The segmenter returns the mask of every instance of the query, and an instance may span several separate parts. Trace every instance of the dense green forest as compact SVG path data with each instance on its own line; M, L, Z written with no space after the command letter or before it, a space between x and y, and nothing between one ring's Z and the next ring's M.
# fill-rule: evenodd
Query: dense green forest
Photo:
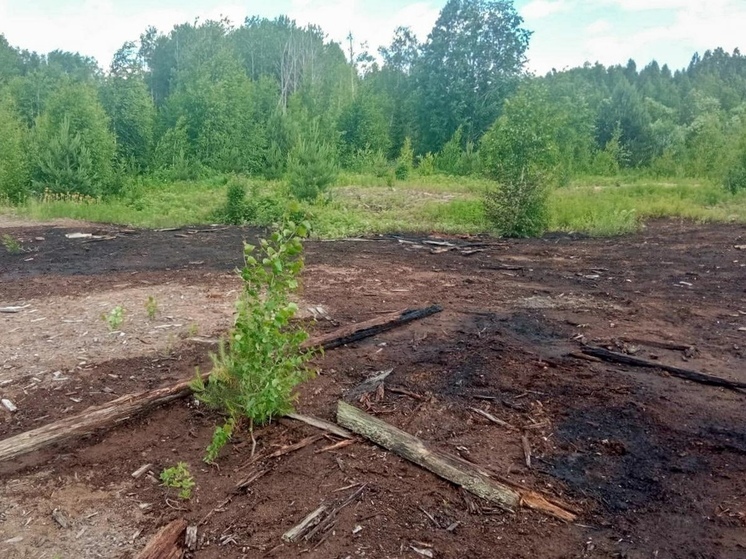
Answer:
M448 0L429 36L421 43L408 28L398 28L390 43L375 55L351 39L345 45L329 41L320 27L300 27L284 16L273 20L248 17L240 26L227 21L186 22L165 33L148 27L137 40L123 44L106 70L82 54L58 51L41 54L14 47L0 36L0 198L16 204L45 195L79 196L83 199L125 195L146 178L165 182L228 174L282 181L292 197L316 200L341 170L384 177L392 184L413 175L484 176L498 186L485 198L487 213L496 220L507 220L517 206L541 205L546 188L561 187L579 176L614 176L629 172L650 177L699 178L735 192L746 187L746 56L717 49L694 56L686 69L672 69L652 61L641 67L633 61L617 66L590 65L533 77L525 71L526 53L531 35L510 1ZM542 228L540 209L537 223L512 224L506 231L526 235Z

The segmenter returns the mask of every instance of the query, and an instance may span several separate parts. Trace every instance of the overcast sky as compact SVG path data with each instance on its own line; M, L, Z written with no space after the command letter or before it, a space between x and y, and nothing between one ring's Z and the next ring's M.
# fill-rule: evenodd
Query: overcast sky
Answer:
M331 39L342 41L351 30L357 42L367 41L373 51L390 40L394 28L400 25L410 26L421 40L425 39L445 1L413 0L124 0L0 0L0 31L12 45L41 52L57 49L76 51L96 58L102 66L108 67L113 53L127 40L135 40L149 24L163 31L170 30L174 24L224 15L239 24L248 14L272 17L285 13L301 24L312 23L320 25ZM517 0L515 4L525 21L525 27L534 31L529 52L529 69L537 73L599 61L605 64L625 63L633 57L640 67L655 59L676 69L687 65L693 53L721 46L730 52L746 43L746 0Z

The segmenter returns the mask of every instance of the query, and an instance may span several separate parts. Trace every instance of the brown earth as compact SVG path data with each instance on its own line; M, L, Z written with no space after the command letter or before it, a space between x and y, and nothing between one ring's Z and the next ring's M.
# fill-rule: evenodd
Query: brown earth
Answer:
M503 513L385 450L364 442L320 453L333 442L325 439L279 458L260 458L319 431L288 419L257 430L257 461L247 466L251 450L249 434L239 432L213 468L200 461L218 416L187 399L128 421L107 432L0 465L0 557L133 557L161 525L180 516L200 526L197 558L240 557L378 558L607 557L737 558L746 556L746 412L743 394L688 382L655 371L577 359L569 356L587 342L735 380L746 380L746 253L734 247L746 244L746 228L661 221L637 235L603 240L553 234L539 240L449 239L458 249L428 244L413 236L307 243L302 304L325 317L307 324L315 332L370 318L381 312L440 303L443 313L365 341L330 351L316 361L317 377L300 388L299 411L333 420L336 401L342 397L440 448L485 466L501 476L572 504L580 519L569 525L532 512ZM22 306L19 313L0 314L0 395L19 406L14 415L0 407L0 438L11 436L130 392L165 385L209 366L209 338L228 328L238 283L232 271L241 262L241 241L256 238L258 230L210 228L155 232L65 223L61 226L12 224L1 231L22 240L22 254L0 253L0 307ZM319 505L339 503L365 484L359 499L341 511L335 526L320 540L284 545L281 535ZM192 500L182 501L156 481L159 471L180 461L188 462L197 484ZM393 368L382 394L351 398L350 391L375 372ZM99 316L117 304L125 307L125 323L113 335ZM622 338L690 344L690 351L666 350ZM519 429L510 432L472 412L478 406ZM245 490L232 496L234 485L254 473L265 473ZM158 316L148 318L143 305L149 295L158 300ZM520 434L529 439L533 463L526 467ZM106 238L66 238L72 232L90 232ZM130 474L147 463L152 471L135 480Z

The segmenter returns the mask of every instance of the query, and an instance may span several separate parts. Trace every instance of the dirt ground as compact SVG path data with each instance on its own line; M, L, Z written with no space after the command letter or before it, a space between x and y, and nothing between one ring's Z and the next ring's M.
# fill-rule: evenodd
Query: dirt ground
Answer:
M158 528L178 517L200 526L196 559L278 557L341 558L538 558L746 558L746 410L744 394L688 382L658 371L572 358L584 342L746 382L746 270L746 228L660 220L636 235L607 239L551 234L540 240L448 239L456 248L422 241L444 240L406 235L307 244L301 319L316 333L388 312L439 303L444 312L368 340L327 352L314 363L319 375L301 387L298 411L333 420L337 399L345 399L442 449L484 466L497 475L571 504L580 519L571 525L530 511L502 512L385 450L360 440L345 448L326 450L336 441L324 439L278 458L264 458L271 452L320 432L287 418L257 430L257 460L250 462L251 442L247 432L238 433L213 468L200 461L219 416L188 398L127 421L106 432L0 464L0 558L134 557ZM242 243L261 232L237 228L186 228L176 231L145 231L67 222L44 225L6 223L0 231L22 241L23 252L12 255L0 248L0 307L20 307L16 313L0 313L0 396L17 405L15 414L0 407L0 440L128 393L166 385L209 368L212 340L231 325ZM320 538L287 545L280 536L321 504L336 505L364 486L358 498L339 513L335 527ZM188 462L197 484L192 500L183 501L156 481L161 470L180 461ZM380 371L392 369L382 393L353 397L355 386ZM101 317L117 305L124 308L124 322L112 329ZM482 409L515 427L514 431L491 423L470 408ZM668 341L692 347L685 350L661 349L650 343ZM246 489L234 494L236 483L261 473ZM530 441L531 467L526 464L521 435ZM146 312L148 296L158 303L154 317ZM135 479L131 474L148 463L145 475Z

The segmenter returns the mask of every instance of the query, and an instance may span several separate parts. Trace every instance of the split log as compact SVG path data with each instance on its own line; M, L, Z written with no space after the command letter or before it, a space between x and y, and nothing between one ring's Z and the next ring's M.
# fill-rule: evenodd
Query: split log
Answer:
M191 393L190 384L195 379L189 379L168 387L123 396L102 405L90 407L75 416L68 417L47 425L0 441L0 462L15 458L76 436L88 435L150 409L184 397ZM210 373L204 373L201 378L206 379Z
M183 519L179 519L170 523L157 532L142 551L137 555L136 559L181 559L183 551L180 543L184 541L184 535L188 525L187 521Z
M478 466L453 455L431 448L422 440L339 400L337 414L337 420L341 425L383 447L501 508L511 511L520 506L525 506L566 521L573 521L577 517L566 506L554 504L537 493L505 484L492 478L489 472Z
M324 335L316 337L306 342L304 347L322 347L326 349L331 349L367 338L398 327L413 321L427 317L442 311L442 307L437 305L424 308L386 314L360 323L351 324Z
M0 462L15 458L76 436L88 435L151 409L184 397L191 394L190 385L194 379L186 379L174 385L149 391L125 395L102 405L90 407L79 414L21 434L0 441ZM330 349L380 333L441 311L442 307L435 305L430 307L389 314L372 320L341 328L329 333L309 339L304 344L304 348L319 347ZM351 435L336 425L322 420L297 414L290 414L289 417L329 431L343 438L351 438ZM201 375L203 381L209 379L209 372Z
M733 381L719 377L692 370L684 369L628 355L607 350L601 347L590 346L582 348L582 353L610 362L646 368L655 368L663 370L674 376L702 384L721 387L741 392L746 390L746 383L737 381Z

